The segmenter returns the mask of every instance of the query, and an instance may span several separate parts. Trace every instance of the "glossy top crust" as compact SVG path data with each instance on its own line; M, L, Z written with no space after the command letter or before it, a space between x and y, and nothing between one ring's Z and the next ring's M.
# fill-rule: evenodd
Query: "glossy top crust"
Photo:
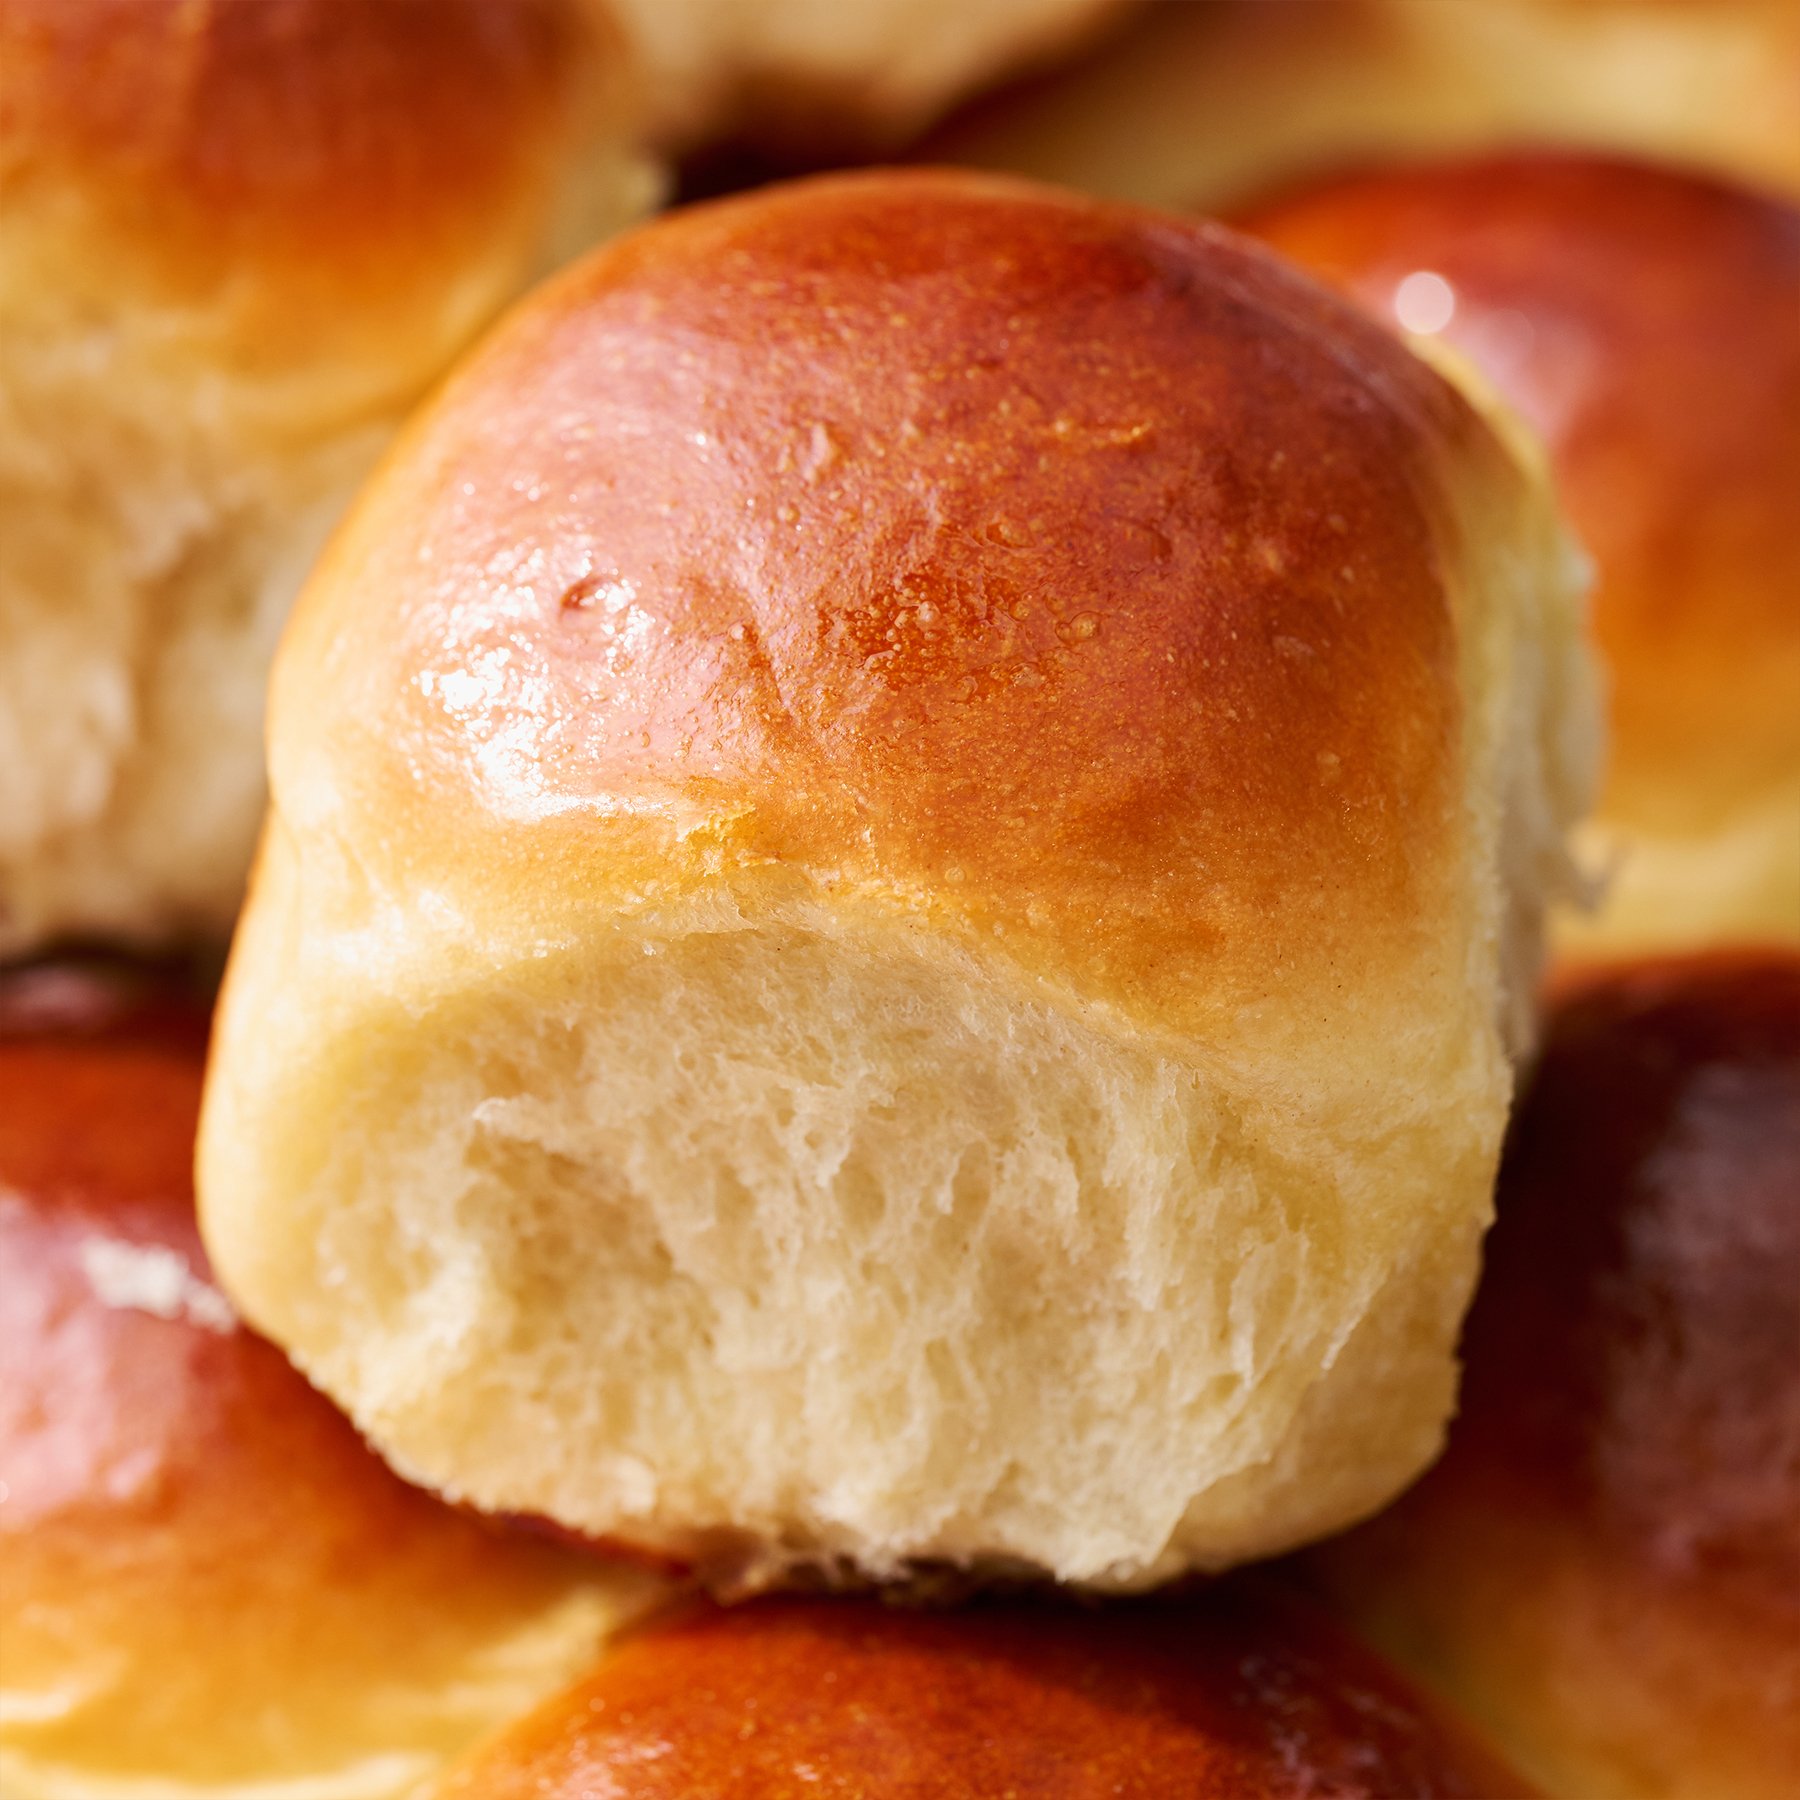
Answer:
M1392 322L1425 329L1469 356L1547 438L1574 525L1599 564L1596 630L1615 671L1610 805L1651 828L1692 829L1800 763L1800 534L1793 526L1800 485L1800 208L1729 184L1613 158L1524 153L1357 175L1313 187L1251 215L1249 227Z
M404 843L410 792L445 789L496 840L481 866L521 854L499 828L604 816L619 885L779 862L869 892L947 897L981 928L1054 945L1109 989L1179 1000L1171 974L1216 953L1213 992L1229 992L1233 942L1279 929L1296 954L1381 956L1431 908L1460 802L1457 612L1464 578L1449 497L1495 449L1462 401L1382 332L1230 232L983 177L884 173L801 184L674 216L606 249L516 314L416 431L313 585L277 674L273 736L278 803L304 822L309 768L358 756L369 842ZM426 865L449 851L439 810L408 852Z
M459 222L488 214L567 123L563 115L571 84L584 69L582 0L0 0L0 176L13 206L29 181L76 182L123 234L152 238L164 258L393 258L399 242L429 253Z
M897 1612L866 1603L765 1603L643 1634L445 1782L444 1800L548 1800L624 1790L639 1798L778 1800L804 1795L926 1800L953 1793L1075 1800L1128 1793L1149 1800L1300 1800L1299 1796L1523 1796L1530 1790L1449 1724L1369 1653L1275 1589L1235 1584L1196 1603L1086 1612L1067 1608L983 1606L949 1615Z

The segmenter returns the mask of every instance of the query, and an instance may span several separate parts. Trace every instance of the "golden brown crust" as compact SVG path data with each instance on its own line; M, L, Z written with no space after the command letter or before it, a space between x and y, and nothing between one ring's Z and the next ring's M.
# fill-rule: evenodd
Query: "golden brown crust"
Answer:
M1260 1004L1281 981L1415 953L1417 920L1440 914L1460 839L1459 570L1449 494L1494 449L1460 399L1378 331L1227 232L980 177L887 173L806 183L670 218L603 252L516 315L422 425L313 584L276 679L273 739L278 805L336 760L378 857L421 872L449 855L529 891L590 892L594 869L548 884L542 872L588 818L605 817L616 886L775 865L844 886L925 895L1098 992L1167 1016L1200 962L1218 1005Z
M0 1436L0 1615L6 1619L0 1771L25 1794L37 1769L208 1782L362 1779L341 1792L378 1792L382 1756L393 1786L493 1722L487 1706L524 1704L594 1643L593 1622L556 1614L578 1587L579 1566L551 1548L507 1539L397 1481L275 1349L235 1323L209 1272L193 1221L189 1184L206 1015L180 993L45 969L0 984ZM533 1655L551 1665L531 1681Z
M855 1602L764 1603L644 1633L445 1781L444 1800L545 1800L627 1790L638 1799L785 1800L787 1796L878 1793L899 1800L961 1794L1202 1800L1298 1800L1299 1795L1516 1797L1531 1791L1367 1652L1308 1609L1266 1585L1237 1583L1192 1602L1088 1613L1045 1606L982 1606L954 1615L901 1612Z
M1571 985L1553 1013L1542 1063L1515 1122L1483 1282L1466 1331L1463 1402L1445 1459L1394 1511L1323 1553L1327 1575L1390 1646L1447 1687L1556 1792L1776 1796L1800 1764L1800 1391L1793 1380L1800 1302L1800 958L1749 952L1637 966Z
M380 266L391 280L397 244L416 246L421 257L454 253L471 220L488 219L561 126L584 30L579 0L181 0L0 0L0 172L10 184L73 179L103 205L110 223L168 263L223 269L246 257L300 265L322 258L339 267Z
M1599 564L1596 631L1612 666L1613 751L1605 811L1646 830L1710 828L1724 812L1800 770L1800 535L1792 525L1800 480L1800 208L1700 176L1589 155L1530 153L1391 170L1330 181L1253 213L1249 228L1393 321L1400 281L1425 270L1450 283L1456 308L1440 336L1470 357L1547 438L1574 524Z

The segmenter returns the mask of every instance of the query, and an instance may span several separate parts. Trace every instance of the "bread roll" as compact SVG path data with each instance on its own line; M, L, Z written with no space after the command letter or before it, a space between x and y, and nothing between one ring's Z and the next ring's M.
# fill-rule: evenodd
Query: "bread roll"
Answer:
M653 1592L651 1579L500 1534L397 1482L273 1348L238 1326L209 1272L193 1227L190 1164L205 1029L205 1011L159 986L134 995L92 974L47 968L0 979L0 1540L0 1786L10 1800L280 1793L291 1800L354 1800L401 1793L479 1735L555 1688L589 1660L608 1625Z
M1062 73L974 105L933 133L921 152L936 160L1008 170L1144 203L1212 209L1238 205L1269 186L1380 158L1439 155L1532 141L1659 156L1800 192L1800 13L1789 0L1279 0L1189 0L1145 7L1139 22Z
M1128 1589L1288 1546L1374 1508L1433 1456L1454 1385L1450 1349L1475 1264L1547 891L1593 749L1573 560L1544 492L1448 386L1357 314L1223 230L972 176L874 174L778 188L652 225L543 291L461 373L372 490L310 586L274 676L272 821L229 980L201 1150L205 1230L227 1286L407 1473L453 1495L695 1559L715 1581L769 1581L802 1564L889 1578L922 1560Z
M262 802L261 704L268 659L283 615L320 541L405 411L489 316L536 272L619 223L648 198L644 171L623 148L616 45L593 36L582 0L0 0L0 955L75 934L147 940L225 933L238 906Z
M1624 967L1575 987L1552 1016L1542 1063L1515 1123L1484 1277L1467 1332L1464 1396L1445 1459L1393 1511L1319 1553L1328 1583L1382 1643L1478 1718L1550 1792L1598 1800L1776 1800L1791 1793L1800 1748L1800 1276L1800 957L1746 953Z
M734 133L791 150L830 144L867 148L918 130L958 98L1011 69L1037 61L1080 41L1097 24L1124 10L1131 0L871 0L756 0L606 0L642 58L648 90L650 128L665 143L694 143Z
M1311 1610L1271 1587L1230 1585L1195 1603L1088 1612L1027 1606L983 1607L955 1616L897 1612L862 1603L766 1602L641 1634L619 1648L587 1678L458 1768L438 1789L438 1800L586 1800L597 1794L628 1793L636 1800L770 1800L793 1793L931 1800L954 1794L1054 1800L1281 1800L1304 1793L1354 1800L1447 1796L1507 1800L1532 1790L1371 1655Z
M1603 910L1589 922L1571 917L1565 938L1572 951L1800 936L1800 323L1800 208L1741 189L1669 170L1597 158L1522 154L1349 178L1313 188L1252 217L1253 229L1387 318L1462 352L1545 436L1574 525L1599 564L1595 630L1610 667L1611 755L1592 859L1617 864Z

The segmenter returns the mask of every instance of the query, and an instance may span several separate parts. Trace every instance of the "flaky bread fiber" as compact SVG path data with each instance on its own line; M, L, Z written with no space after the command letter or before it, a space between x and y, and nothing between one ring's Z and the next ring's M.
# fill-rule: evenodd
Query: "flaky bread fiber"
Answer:
M271 729L274 811L230 974L201 1150L205 1228L230 1290L405 1470L450 1493L692 1557L721 1581L831 1564L886 1578L923 1559L1129 1588L1283 1547L1377 1506L1433 1455L1454 1387L1450 1346L1473 1273L1547 889L1593 750L1572 558L1544 492L1446 383L1355 312L1224 230L974 176L879 174L804 184L677 216L623 240L520 309L413 430L313 580L277 663Z
M1570 986L1549 1018L1542 1062L1520 1107L1499 1190L1499 1216L1465 1342L1468 1375L1446 1456L1393 1510L1317 1553L1316 1566L1332 1592L1383 1645L1487 1728L1549 1792L1599 1800L1780 1800L1791 1792L1800 1743L1800 1279L1800 955L1751 950L1615 966Z
M1084 1609L1038 1605L982 1605L948 1616L883 1608L868 1602L773 1601L692 1617L632 1636L585 1678L459 1766L438 1788L438 1800L577 1800L623 1792L639 1800L773 1800L795 1794L921 1800L959 1794L1038 1800L1293 1800L1305 1794L1347 1799L1524 1800L1531 1788L1321 1611L1267 1584L1231 1581L1189 1601Z
M10 1800L169 1800L279 1794L286 1800L370 1800L411 1791L440 1764L570 1679L594 1657L609 1627L656 1596L650 1575L500 1533L399 1482L274 1348L240 1325L213 1281L194 1229L190 1168L205 1038L205 1011L156 987L133 993L96 975L48 966L0 979L0 1564L0 1788Z
M1407 322L1405 280L1422 270L1436 277L1454 310L1426 321L1543 433L1574 527L1598 564L1594 628L1609 670L1610 761L1588 860L1614 871L1598 913L1567 918L1561 936L1571 955L1665 946L1800 938L1800 325L1800 207L1726 183L1617 159L1536 153L1373 172L1299 192L1251 218L1257 233L1398 325Z
M487 319L540 271L620 222L646 197L644 173L622 147L616 45L589 26L584 0L0 0L0 954L68 934L153 939L227 931L239 901L262 803L261 708L267 665L283 616L320 542L403 413Z

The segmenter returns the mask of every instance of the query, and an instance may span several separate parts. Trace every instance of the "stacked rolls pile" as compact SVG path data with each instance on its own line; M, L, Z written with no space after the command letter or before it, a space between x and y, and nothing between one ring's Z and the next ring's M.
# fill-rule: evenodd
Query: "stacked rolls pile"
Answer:
M1800 462L1800 213L1722 177L1558 147L1291 179L1222 225L992 176L925 169L830 175L680 210L587 253L480 335L510 295L653 200L647 152L716 124L890 140L982 69L1062 37L1098 7L1008 6L948 29L894 7L836 32L779 7L758 28L556 0L224 0L212 8L1 0L2 553L0 967L0 1785L23 1796L520 1794L1777 1795L1800 1750L1800 1476L1788 1371L1800 1328L1800 614L1789 513ZM1622 42L1601 12L1499 3L1485 28L1529 44ZM1131 41L1093 64L1128 142ZM189 947L173 964L78 949L92 939ZM217 1014L208 941L236 924Z

